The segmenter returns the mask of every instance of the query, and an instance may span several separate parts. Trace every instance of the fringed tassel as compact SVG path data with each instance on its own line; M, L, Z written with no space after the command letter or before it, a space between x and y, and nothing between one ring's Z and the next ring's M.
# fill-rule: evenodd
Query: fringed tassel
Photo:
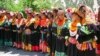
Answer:
M92 50L95 49L96 46L92 46L96 44L94 43L83 42L82 44L78 43L77 44L76 46L78 50L84 51L88 50Z
M94 41L92 42L93 48L97 48L96 45L96 41Z
M24 45L23 49L24 47L24 50L28 51L32 51L32 45L30 44L26 45Z

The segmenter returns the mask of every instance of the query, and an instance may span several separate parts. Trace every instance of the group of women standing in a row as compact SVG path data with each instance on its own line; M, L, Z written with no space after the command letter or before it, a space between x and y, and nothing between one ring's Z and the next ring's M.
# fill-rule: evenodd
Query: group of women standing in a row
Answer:
M100 11L98 14L98 18L97 18L94 16L92 11L86 6L82 5L77 9L68 9L66 14L62 9L55 9L51 11L38 13L35 14L31 13L27 13L27 18L25 19L21 13L17 13L11 16L9 12L1 13L0 16L0 45L3 46L11 46L25 50L30 51L41 51L45 53L47 52L50 53L50 56L96 56L96 49L99 50L100 42L99 40L100 36L100 22L99 17Z

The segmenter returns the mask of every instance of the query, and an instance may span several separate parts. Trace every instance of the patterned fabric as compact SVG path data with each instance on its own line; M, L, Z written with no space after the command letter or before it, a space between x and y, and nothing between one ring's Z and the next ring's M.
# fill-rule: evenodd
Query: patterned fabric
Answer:
M89 26L91 25L86 25L82 26L79 30L78 35L79 33L79 36L77 40L78 40L78 44L77 42L76 46L78 50L77 49L78 53L77 55L80 56L78 55L85 56L83 55L87 56L91 55L92 56L96 56L95 49L96 49L96 45L95 34L93 30L94 29L89 29Z
M47 47L48 49L47 43L44 41L43 40L40 44L40 47L39 47L42 52L47 52Z

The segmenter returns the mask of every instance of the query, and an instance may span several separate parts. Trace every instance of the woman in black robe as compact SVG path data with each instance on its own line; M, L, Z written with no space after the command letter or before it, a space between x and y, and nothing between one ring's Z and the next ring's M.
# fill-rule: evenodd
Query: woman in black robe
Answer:
M30 26L32 26L31 31L32 29L32 36L31 40L32 44L32 51L39 51L39 47L40 35L41 35L40 32L40 27L39 22L40 24L40 18L39 14L36 14L34 19L35 19L34 23Z
M52 39L53 41L52 32L52 23L54 16L53 18L53 13L49 11L48 13L47 11L47 16L50 21L49 28L48 26L47 38L48 47L49 51L49 55L52 56L52 48L55 48L53 47L52 46L53 42Z
M77 56L85 56L83 55L88 56L90 55L91 56L96 56L96 51L95 53L96 49L95 51L96 47L96 43L95 40L96 42L95 37L95 31L89 27L92 25L88 24L90 25L85 25L80 28L78 34L79 35L78 40L77 49L78 49L77 53L78 51ZM87 29L87 30L86 31L86 29ZM79 48L80 47L82 48Z
M34 20L34 19L31 13L28 13L27 15L27 19L25 21L25 28L24 26L25 29L23 39L23 49L27 51L32 51L32 41L31 43L32 37L35 37L33 36L32 35L32 31Z
M67 45L66 47L67 42L65 45L66 38L64 37L69 37L69 33L68 28L69 20L65 18L63 10L58 10L57 17L55 22L56 26L55 30L52 30L53 31L57 31L54 33L55 32L51 33L54 34L52 36L56 38L54 39L55 41L54 40L55 46L54 44L55 48L55 56L67 56ZM51 28L53 29L55 27ZM53 44L53 43L52 42L52 44Z
M99 8L97 21L97 26L95 27L97 27L96 31L97 41L97 51L96 51L99 56L100 54L100 8Z
M80 10L77 12L80 17L81 28L80 26L78 29L78 34L76 48L77 46L77 56L96 56L96 51L95 53L96 49L95 51L96 47L96 43L95 34L95 30L93 29L94 25L93 19L90 18L92 17L86 17L90 15L87 15L87 10L86 12L87 7L86 6L82 6L78 9Z
M56 40L57 36L55 35L57 33L57 26L55 22L57 16L58 10L59 9L53 9L53 10L52 14L54 15L48 15L48 17L49 17L51 22L49 26L49 34L50 34L48 38L49 38L49 39L50 44L49 42L50 49L50 56L54 56L55 55L55 51L56 45L55 47L56 43ZM52 33L56 33L54 34Z
M7 12L6 15L5 24L4 22L5 32L5 46L12 46L12 42L11 31L11 25L12 21L11 16L9 12Z
M0 14L0 47L3 47L4 45L4 28L5 16L4 14Z
M69 29L70 37L68 39L68 43L69 41L67 52L68 50L68 56L77 56L77 51L76 44L77 40L76 39L78 28L78 24L80 24L79 19L80 19L78 15L76 14L78 13L73 12L72 15L72 22L69 23Z
M17 33L16 44L16 48L18 48L18 49L22 48L22 33L24 26L24 21L23 17L21 13L18 13L17 15L16 24L17 28L15 29L17 29Z
M15 13L12 17L12 23L11 27L12 33L12 37L13 47L17 46L16 45L17 32L16 20L16 16Z
M41 35L40 42L40 50L44 53L48 52L47 51L48 46L47 45L47 34L49 23L49 18L48 20L47 16L45 12L43 12L39 15L41 16L40 22L40 26L41 30L40 28Z

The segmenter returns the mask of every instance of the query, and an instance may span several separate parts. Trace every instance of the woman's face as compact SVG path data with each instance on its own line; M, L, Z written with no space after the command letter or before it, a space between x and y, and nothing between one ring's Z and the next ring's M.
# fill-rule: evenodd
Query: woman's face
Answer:
M57 15L60 20L64 18L64 13L62 12L58 12L58 14Z
M16 15L15 13L12 17L12 19L16 19Z
M82 18L84 18L86 15L86 7L83 7L79 9L79 13Z
M18 14L18 19L21 19L22 17L22 16L19 12Z
M40 17L36 15L35 18L36 19L40 19Z
M27 14L27 18L31 19L32 17L32 15L31 14Z
M11 18L10 13L7 13L6 15L9 20Z
M41 14L41 19L45 19L47 17L43 14Z
M75 22L80 20L79 16L75 14L73 14L72 17L72 21Z
M53 17L52 13L49 13L48 16L49 19L52 19Z

